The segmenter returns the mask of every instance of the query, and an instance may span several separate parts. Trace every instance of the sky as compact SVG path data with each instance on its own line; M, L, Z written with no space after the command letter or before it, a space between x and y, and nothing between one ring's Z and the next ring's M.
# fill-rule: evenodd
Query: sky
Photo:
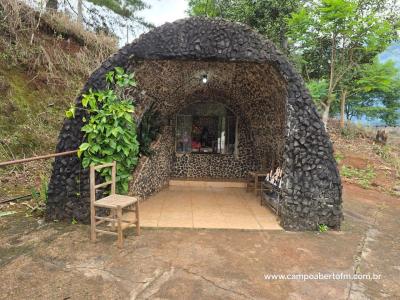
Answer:
M186 11L187 9L187 0L148 0L147 3L151 5L151 8L142 11L138 13L138 16L145 18L145 20L157 26L161 25L167 22L171 22L179 19L187 17Z
M395 61L396 65L399 69L400 71L400 42L392 45L383 53L379 56L382 61L386 61L390 59Z
M147 0L146 3L150 5L150 8L137 12L137 17L143 17L145 21L146 21L156 26L159 26L167 22L172 22L176 20L184 18L188 16L186 12L188 7L187 0ZM132 36L129 40L130 42L136 38L141 34L149 30L143 27L137 27L133 33L132 31ZM121 46L125 44L127 40L123 40L119 42Z

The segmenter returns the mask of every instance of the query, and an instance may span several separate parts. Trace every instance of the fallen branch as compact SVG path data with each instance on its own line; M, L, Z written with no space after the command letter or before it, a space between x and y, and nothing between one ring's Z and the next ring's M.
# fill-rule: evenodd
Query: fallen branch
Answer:
M25 196L21 196L14 198L2 200L0 200L0 204L16 201L26 200L31 198L33 196L31 195L23 195Z

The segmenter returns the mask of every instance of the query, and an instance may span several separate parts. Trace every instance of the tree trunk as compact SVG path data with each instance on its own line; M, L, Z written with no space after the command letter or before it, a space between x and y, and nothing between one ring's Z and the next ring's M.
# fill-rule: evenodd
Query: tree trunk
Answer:
M77 18L78 22L82 24L83 22L83 5L82 1L84 0L78 0L77 5L77 15L78 13Z
M323 122L327 131L328 127L328 123L330 108L332 102L334 97L333 93L335 88L334 83L335 70L336 50L336 34L334 33L332 37L332 47L331 54L330 71L330 75L329 86L327 96L327 101L324 105L324 109L322 117Z
M288 54L288 40L286 36L286 31L285 24L281 24L281 27L279 32L280 38L279 36L280 42L280 46L282 51L286 54Z
M126 19L126 44L130 43L129 42L129 26L128 19Z
M345 107L347 94L347 90L345 89L344 89L341 94L341 101L340 105L341 109L340 114L340 128L343 129L344 129L345 121Z
M323 109L322 120L324 124L326 131L327 129L329 117L330 107L331 102L329 99L325 105L324 103Z

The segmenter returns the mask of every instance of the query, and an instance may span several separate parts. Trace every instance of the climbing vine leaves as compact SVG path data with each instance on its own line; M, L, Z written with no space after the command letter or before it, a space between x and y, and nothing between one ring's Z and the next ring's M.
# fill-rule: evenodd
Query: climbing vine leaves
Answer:
M83 109L87 111L88 119L84 117L83 120L86 124L81 129L85 134L85 142L80 145L78 155L82 160L82 165L85 169L91 165L96 165L117 161L117 189L119 193L127 193L129 181L131 178L133 168L137 165L139 152L139 144L137 140L137 128L133 116L134 109L133 100L124 98L124 90L131 86L136 86L136 82L133 74L126 74L123 69L118 67L113 71L107 73L106 78L108 86L105 90L98 91L94 91L90 89L88 93L83 95L82 102ZM107 168L101 170L101 175L106 181L111 180L111 170ZM73 107L66 112L67 117L74 117L76 108Z

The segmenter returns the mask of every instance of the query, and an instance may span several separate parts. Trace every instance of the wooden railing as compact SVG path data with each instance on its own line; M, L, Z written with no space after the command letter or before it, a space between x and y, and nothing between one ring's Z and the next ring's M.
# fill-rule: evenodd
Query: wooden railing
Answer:
M65 156L75 154L79 151L77 150L70 150L72 151L68 151L57 153L39 156L28 158L9 161L4 162L0 162L0 167L4 167L17 164L20 164L33 161L45 159L48 159L61 156ZM10 199L6 199L0 200L0 204L9 202L28 199L32 195L23 195L25 196L21 196L14 198Z
M57 153L39 156L28 158L15 160L3 162L0 162L0 167L3 167L16 164L20 164L33 161L45 159L48 159L61 156L65 156L73 154L75 154L79 151L77 150L70 150L72 151L68 151Z

